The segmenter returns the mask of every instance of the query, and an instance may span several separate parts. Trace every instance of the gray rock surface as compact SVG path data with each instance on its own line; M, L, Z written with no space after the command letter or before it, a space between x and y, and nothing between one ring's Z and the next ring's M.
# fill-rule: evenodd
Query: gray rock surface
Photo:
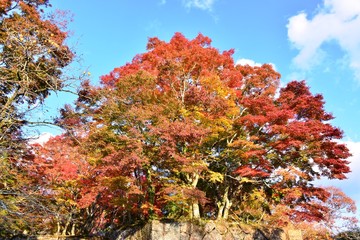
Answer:
M264 230L254 229L247 227L243 227L238 224L233 224L210 221L202 224L197 224L189 222L168 222L152 221L137 231L131 231L127 234L121 233L116 240L302 240L301 231L297 230L291 230L285 231L281 229Z

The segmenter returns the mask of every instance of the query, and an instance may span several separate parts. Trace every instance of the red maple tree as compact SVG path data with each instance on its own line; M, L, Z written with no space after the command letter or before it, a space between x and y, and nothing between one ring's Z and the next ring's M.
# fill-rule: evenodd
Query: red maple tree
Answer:
M185 217L196 218L205 217L225 219L232 215L249 220L260 221L280 204L291 206L288 213L293 221L321 221L330 209L320 202L326 202L330 196L327 190L313 185L313 181L320 177L343 179L350 170L346 159L350 154L346 146L336 141L342 138L342 132L328 122L334 117L324 110L324 101L321 95L313 95L304 81L294 81L279 89L280 74L267 64L257 67L235 65L232 56L233 50L221 52L211 46L211 39L200 34L192 41L177 32L168 43L155 38L150 37L147 52L138 55L129 63L114 70L101 78L101 86L93 87L87 82L83 84L75 110L68 106L62 110L62 118L59 123L81 142L93 166L93 177L89 178L89 194L83 196L88 205L96 201L107 209L108 219L115 217L123 222L145 220L154 217Z

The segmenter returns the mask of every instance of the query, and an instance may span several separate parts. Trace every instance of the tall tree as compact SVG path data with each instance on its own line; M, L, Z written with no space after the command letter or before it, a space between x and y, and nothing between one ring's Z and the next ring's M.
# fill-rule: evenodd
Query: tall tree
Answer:
M70 111L64 110L65 123L73 128L74 122L83 123L88 135L88 142L84 145L93 148L87 151L96 153L97 165L101 176L107 179L122 177L123 185L132 187L123 189L132 193L135 203L128 203L132 198L125 194L119 194L119 198L127 197L120 202L127 202L125 206L146 211L154 212L163 208L162 214L168 215L187 214L195 218L200 218L199 203L205 203L205 193L196 187L200 178L209 178L216 179L216 173L207 172L207 159L209 155L202 147L203 141L210 132L212 121L218 121L217 125L221 124L221 117L228 107L227 90L222 84L219 75L231 84L236 85L236 80L229 77L234 66L230 51L221 54L209 45L211 40L201 35L190 42L180 34L176 34L169 44L154 38L149 40L148 48L149 52L135 58L132 63L116 69L110 74L102 78L103 87L93 89L86 84L77 105L77 110L82 120L74 120ZM81 135L76 132L71 135Z
M96 201L106 207L109 218L116 216L124 223L153 217L190 218L208 217L226 220L231 216L252 221L261 221L280 204L291 206L288 214L292 221L317 221L323 219L330 208L318 202L326 202L330 195L325 189L313 186L313 180L322 176L330 178L343 179L350 170L346 158L350 155L347 147L335 141L342 138L342 132L328 122L334 117L324 110L324 102L321 95L313 95L304 82L294 81L279 89L280 75L268 63L260 67L236 66L232 58L233 50L221 52L211 46L211 40L200 34L194 40L189 40L177 32L169 42L150 37L146 52L135 57L132 62L118 68L101 78L101 86L95 88L84 82L74 109L68 106L62 110L62 117L59 121L68 131L68 135L75 137L84 147L94 168L93 176L89 181L91 187L82 195L88 204Z
M271 204L283 202L294 207L289 213L298 220L320 220L326 210L309 203L316 199L324 202L329 195L324 189L314 187L312 181L321 176L331 178L344 179L346 174L350 171L346 159L350 154L346 146L335 141L342 137L342 132L328 123L333 117L325 111L323 107L324 103L321 95L312 95L304 81L300 82L293 81L280 90L279 96L275 97L276 90L260 92L265 88L251 85L250 92L245 90L239 100L240 106L243 110L234 123L232 135L228 136L226 143L219 142L221 148L226 150L220 152L224 159L223 165L230 166L227 180L233 184L226 183L227 187L235 186L231 192L235 193L240 190L234 197L234 201L240 201L236 206L241 206L241 202L252 192L260 194L264 197L263 210L268 211ZM250 77L257 77L253 72Z
M29 114L37 107L42 105L45 99L51 92L63 89L66 83L62 73L64 68L71 63L74 55L64 41L68 34L64 29L64 25L56 20L56 14L48 19L44 19L43 9L49 5L48 0L2 0L0 4L0 172L0 232L11 232L14 228L24 228L32 221L25 216L25 212L39 210L40 202L27 193L31 192L21 169L25 160L29 155L29 150L26 146L26 140L23 133L23 127L35 124L29 118Z
M1 29L0 36L0 44L1 48L0 55L0 125L1 132L0 139L0 148L3 158L5 154L13 154L20 148L23 137L21 133L21 128L25 125L32 124L26 117L34 108L42 104L51 91L61 90L65 83L62 78L62 69L68 65L73 59L73 54L65 43L67 32L52 19L46 20L41 15L42 7L48 6L48 1L40 0L22 1L8 0L2 2L0 6L0 15L1 19L0 24Z
M44 232L59 235L73 235L86 232L83 228L85 223L81 217L84 214L80 212L80 208L78 202L80 195L82 184L81 180L88 175L90 167L85 155L82 155L76 142L72 142L69 138L60 135L50 139L42 145L37 143L32 145L32 149L34 157L28 160L26 168L31 179L30 185L37 186L36 194L46 199L48 208L52 210L47 216L47 225Z

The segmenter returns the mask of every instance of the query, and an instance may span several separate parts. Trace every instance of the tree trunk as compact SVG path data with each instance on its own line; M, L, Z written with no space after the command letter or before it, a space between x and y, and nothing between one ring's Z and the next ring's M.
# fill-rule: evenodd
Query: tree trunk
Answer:
M200 217L200 211L199 204L198 200L194 200L193 204L192 202L193 218L195 219L199 219ZM196 176L194 176L192 184L192 187L195 189L198 183L199 179L199 174L195 173L193 174Z
M230 202L228 198L227 198L225 202L225 206L223 215L223 219L227 220L229 215L229 211L231 207L232 203L233 202Z
M228 195L229 189L229 187L226 187L222 200L217 203L218 207L217 220L226 219L228 219L229 213L229 211L232 205L232 203L229 199Z
M195 200L192 200L189 205L190 205L189 214L190 212L190 218L195 219L199 219L200 217L200 211L199 202L196 198ZM197 173L193 173L191 174L187 174L185 175L186 177L187 184L190 184L193 189L195 189L198 183L199 179L199 174Z
M154 210L155 198L155 189L152 183L151 172L149 167L147 170L148 188L147 193L148 191L148 197L147 201L149 202L150 206L151 206L149 210L150 218L154 217L156 215Z
M195 219L200 219L200 210L198 201L196 200L197 201L193 202L192 207L192 218Z
M74 236L75 236L76 230L76 224L74 223L72 224L71 235Z
M56 235L60 235L61 227L60 221L58 219L57 224L57 230Z
M67 230L70 224L72 219L71 215L70 215L66 223L62 232L62 235L66 236L65 235L67 234Z
M221 220L222 218L223 213L225 205L224 207L224 203L223 205L222 202L218 202L217 205L218 207L217 220Z

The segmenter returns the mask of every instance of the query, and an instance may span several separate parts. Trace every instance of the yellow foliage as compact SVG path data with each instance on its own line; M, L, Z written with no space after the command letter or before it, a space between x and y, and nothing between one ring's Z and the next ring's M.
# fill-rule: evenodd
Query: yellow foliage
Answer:
M208 180L213 183L220 182L222 182L224 178L223 174L222 174L218 172L214 172L210 170L208 172Z

